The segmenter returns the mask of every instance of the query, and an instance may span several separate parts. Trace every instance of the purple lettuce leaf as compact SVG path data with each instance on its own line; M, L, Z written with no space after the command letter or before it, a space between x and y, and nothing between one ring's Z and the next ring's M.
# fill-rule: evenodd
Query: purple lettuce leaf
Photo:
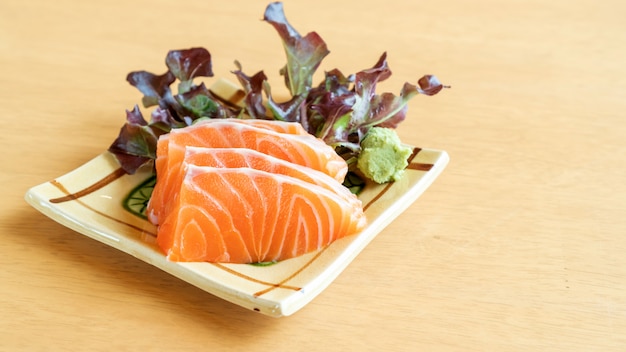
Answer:
M237 70L233 71L238 80L243 88L246 95L244 99L246 108L245 109L247 114L254 119L268 119L267 112L263 96L264 85L267 80L267 78L263 71L258 72L252 76L248 76L242 71L242 67L240 63L236 61Z
M169 71L161 75L156 75L146 71L135 71L128 74L126 80L133 86L137 88L140 92L144 94L142 101L144 107L148 107L162 104L160 103L171 99L171 94L170 85L175 81L176 77Z
M354 94L352 89L352 85L354 81L354 74L347 77L338 69L334 69L325 73L325 79L317 86L312 88L309 92L307 99L307 106L306 117L302 119L303 125L306 121L307 131L323 139L327 138L333 123L328 123L329 120L334 120L351 110L354 100Z
M203 83L197 85L193 83L194 78L203 76L208 77L213 76L210 52L203 48L192 48L183 50L172 50L167 53L165 62L168 69L166 73L159 75L144 71L135 71L127 74L127 81L143 94L142 100L144 107L156 106L151 115L151 122L146 121L137 106L131 111L127 111L127 122L121 129L118 136L108 150L116 156L122 167L127 173L132 174L142 165L156 158L156 149L158 137L174 128L179 128L191 125L195 121L202 118L220 118L233 117L239 114L238 110L223 103L212 94ZM172 83L179 81L177 95L172 92Z
M164 133L168 133L174 128L180 128L189 125L188 121L179 121L173 117L169 110L160 107L156 107L151 114L151 121L150 123L151 127L158 129Z
M444 88L450 88L450 86L445 85L441 84L441 83L437 77L433 75L425 75L417 81L420 88L418 91L421 94L429 96L435 95L439 92Z
M311 89L309 93L310 99L311 101L315 101L317 97L322 96L327 93L329 93L333 96L339 96L351 93L353 91L352 86L354 83L355 75L345 76L339 69L335 69L325 72L324 80L318 86Z
M267 97L267 105L273 116L277 120L292 122L300 122L308 132L307 121L302 117L306 114L305 108L305 104L307 96L306 94L302 94L293 96L288 101L280 102L274 101L269 84L264 84L264 91Z
M377 62L372 68L364 70L347 77L337 70L326 73L325 81L319 86L311 91L314 101L310 106L309 119L319 124L316 135L330 145L337 147L344 147L358 152L360 140L372 123L372 110L381 108L377 102L379 98L375 93L377 83L386 79L391 75L386 59L386 53L383 53Z
M156 158L156 145L159 136L165 132L158 128L155 128L147 122L140 111L138 105L131 111L127 111L127 122L123 125L117 138L107 150L115 155L125 172L129 174L133 174L144 164Z
M273 2L267 6L264 16L264 20L271 24L276 30L282 40L287 57L287 64L281 72L285 77L285 81L292 96L301 95L306 94L312 86L312 82L313 74L319 66L325 56L329 54L326 44L320 36L315 32L310 32L306 36L302 37L295 28L290 25L284 13L282 2Z
M143 93L142 102L145 108L154 106L149 123L145 120L137 106L126 114L126 123L109 149L117 158L126 172L132 174L140 167L156 158L157 138L173 129L191 125L198 119L231 117L261 119L273 119L300 123L310 133L322 139L350 164L359 154L361 141L370 129L375 126L395 128L405 119L409 100L420 94L430 96L436 94L446 87L434 75L425 75L417 81L417 85L405 83L398 96L387 92L380 94L376 92L377 84L389 78L391 74L387 61L387 56L384 52L374 66L354 74L345 75L337 69L326 72L323 82L314 87L312 82L314 74L329 51L326 44L316 32L310 32L304 37L288 22L281 1L267 5L263 19L274 27L281 39L287 60L286 65L280 70L291 96L279 102L273 97L270 85L262 70L251 76L244 73L239 63L235 62L237 69L233 71L245 93L243 109L218 98L202 83L194 83L195 77L213 77L211 56L208 50L200 47L168 51L165 61L168 71L160 75L144 71L135 71L128 74L127 81ZM176 94L171 86L178 81Z
M175 50L169 51L166 57L166 65L171 73L180 81L177 93L182 94L187 92L193 88L193 79L196 77L213 77L211 56L208 50L200 47L181 50Z
M213 95L203 82L201 84L192 86L190 90L184 93L179 94L174 97L180 106L181 111L180 115L184 116L183 119L186 125L190 125L196 120L202 118L226 118L236 116L237 112L231 108L220 102L218 98Z
M349 149L357 153L360 149L360 142L370 128L375 126L382 127L395 128L405 119L409 100L418 94L433 95L439 92L444 86L433 76L424 76L417 82L421 87L405 82L399 96L387 92L380 94L375 93L377 84L389 78L391 74L386 58L386 53L383 53L375 65L371 68L358 72L354 75L346 77L336 70L328 73L324 82L310 91L310 98L313 102L309 106L308 118L312 125L317 123L316 135L330 145ZM349 88L352 81L353 87Z

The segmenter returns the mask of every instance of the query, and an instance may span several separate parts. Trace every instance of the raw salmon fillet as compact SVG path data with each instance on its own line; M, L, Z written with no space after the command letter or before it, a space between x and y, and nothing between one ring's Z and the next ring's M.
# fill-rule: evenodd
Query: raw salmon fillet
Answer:
M248 168L203 167L189 164L170 213L159 227L157 241L160 247L165 250L168 259L175 261L194 261L247 263L277 261L295 257L321 248L340 238L359 232L367 223L361 207L355 207L336 193L323 187L294 177Z
M270 156L252 149L242 148L217 148L187 147L179 179L171 182L175 182L176 188L180 188L181 183L186 169L189 165L232 168L239 168L246 167L277 174L285 175L297 178L310 183L315 184L335 193L357 208L363 207L361 201L345 187L333 178L322 172L307 167Z
M207 123L222 122L226 121L235 123L239 123L251 126L272 130L278 132L291 134L304 135L310 134L304 129L300 123L294 122L290 122L275 120L247 119L230 118L226 119L208 119L199 123Z
M309 134L297 123L293 123L258 120L219 119L203 121L189 127L172 130L169 134L160 137L157 146L156 170L157 176L157 182L148 205L147 213L149 220L155 224L159 224L163 217L161 205L166 203L171 199L175 198L185 152L187 146L192 146L218 148L229 148L233 147L253 149L272 156L321 171L342 182L348 170L346 162L335 153L334 149L319 139Z

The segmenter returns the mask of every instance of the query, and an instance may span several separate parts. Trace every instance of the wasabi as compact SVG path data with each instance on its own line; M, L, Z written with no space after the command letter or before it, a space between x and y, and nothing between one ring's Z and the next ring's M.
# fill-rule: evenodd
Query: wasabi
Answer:
M374 127L368 131L361 143L362 149L357 162L357 168L368 178L373 180L378 183L384 183L397 180L401 177L405 169L408 165L408 158L412 152L411 148L403 145L395 130L390 128Z

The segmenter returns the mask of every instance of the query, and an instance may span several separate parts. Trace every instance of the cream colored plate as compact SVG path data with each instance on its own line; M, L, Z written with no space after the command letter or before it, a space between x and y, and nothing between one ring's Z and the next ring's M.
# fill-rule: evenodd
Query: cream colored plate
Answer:
M142 217L134 212L143 205L142 198L149 189L150 172L141 171L134 175L124 175L112 154L106 152L65 175L32 188L26 193L25 198L29 204L54 220L80 233L134 256L208 292L240 306L272 316L284 316L292 314L307 304L333 281L374 237L416 200L431 184L447 165L449 158L444 151L415 148L411 161L402 179L386 185L367 184L359 196L363 203L369 226L361 233L341 239L316 252L267 266L239 264L182 263L168 261L155 244L156 228ZM132 193L139 197L136 202L131 200L131 207L125 206L128 196Z

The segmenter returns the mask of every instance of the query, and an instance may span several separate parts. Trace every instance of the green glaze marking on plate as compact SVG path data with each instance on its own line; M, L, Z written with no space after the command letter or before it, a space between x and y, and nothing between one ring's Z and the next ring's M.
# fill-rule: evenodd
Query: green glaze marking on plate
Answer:
M133 189L125 199L124 198L123 205L124 209L135 215L144 219L147 219L146 211L149 200L153 190L156 183L156 176L151 176L146 180Z

